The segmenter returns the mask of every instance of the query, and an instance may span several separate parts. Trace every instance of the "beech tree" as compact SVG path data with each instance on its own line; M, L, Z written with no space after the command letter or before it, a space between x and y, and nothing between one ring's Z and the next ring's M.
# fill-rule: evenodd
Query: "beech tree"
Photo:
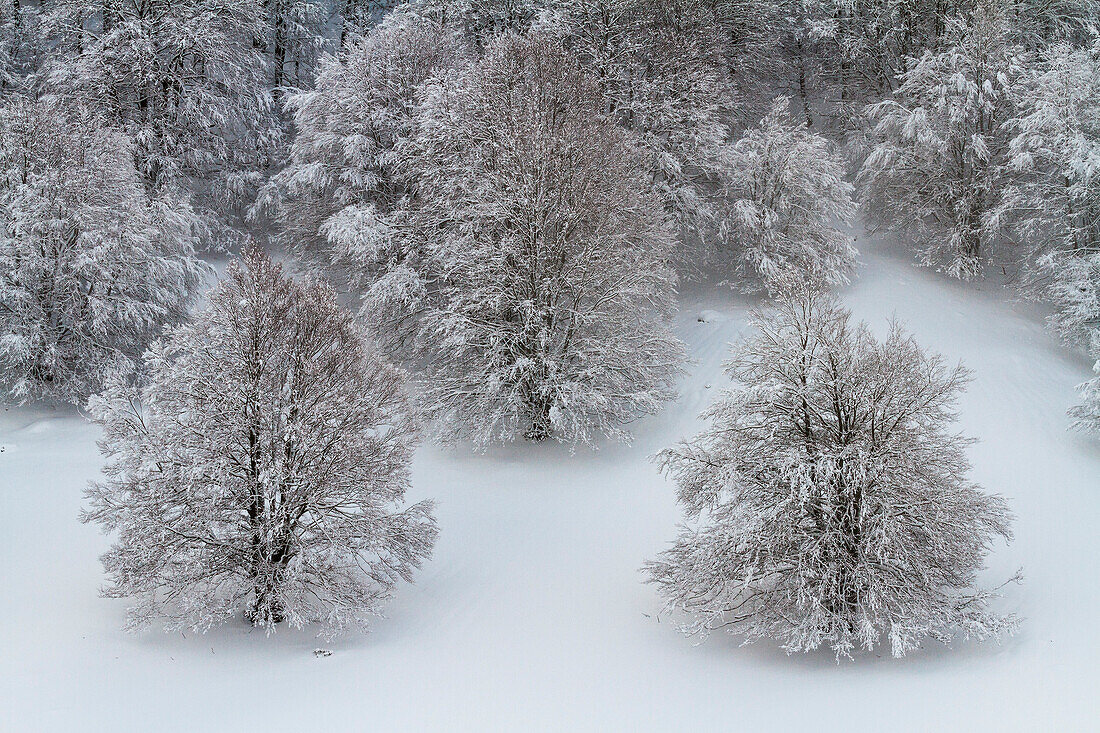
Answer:
M340 19L340 46L344 47L350 42L360 39L368 33L375 24L382 20L384 16L403 4L404 0L336 0L336 5L339 9Z
M967 440L952 432L956 400L967 380L967 371L926 352L896 324L881 342L831 298L811 291L780 299L774 313L754 317L756 334L739 347L727 369L735 384L703 415L710 424L697 436L659 454L660 467L676 480L679 499L691 521L670 549L645 568L671 607L689 616L688 630L697 633L722 628L751 641L771 637L789 652L807 652L827 644L840 658L888 642L894 656L906 655L928 637L947 641L959 634L980 638L1012 630L1015 620L989 609L990 592L971 589L995 538L1010 538L1010 513L1003 499L985 493L968 479Z
M1081 404L1077 405L1070 409L1069 413L1073 421L1072 426L1081 431L1100 435L1100 358L1092 367L1097 376L1077 387L1081 395ZM1093 350L1094 356L1098 353L1094 339Z
M0 108L0 395L17 401L41 398L82 403L114 369L125 368L165 326L181 320L206 269L195 259L185 203L150 199L133 162L133 143L124 135L104 125L95 114L46 101L34 102L14 97Z
M870 106L873 147L859 176L871 223L878 227L904 234L913 241L924 264L938 266L954 277L967 278L977 275L1002 229L1002 222L995 215L1007 141L1004 124L1012 115L1010 87L1021 71L1021 62L1002 3L997 0L981 0L969 15L949 18L943 50L927 52L904 73L895 97Z
M109 0L92 4L78 0L58 0L50 4L46 27L54 32L56 47L47 77L47 88L57 95L97 110L134 140L134 157L148 187L154 192L193 196L197 217L193 226L206 233L206 244L222 243L235 231L234 220L260 184L268 158L281 133L273 105L262 48L254 40L264 38L263 17L255 0Z
M36 69L45 51L39 24L39 7L16 0L0 0L0 91L6 91L17 87L23 78Z
M260 210L273 211L280 226L279 242L328 276L367 292L370 301L416 280L411 275L406 240L401 231L410 203L410 183L405 164L395 148L415 131L415 111L423 84L434 76L467 60L465 47L457 35L429 17L395 10L350 48L344 59L331 58L323 62L315 90L291 95L287 104L293 111L297 133L291 147L289 165L277 174L259 199Z
M1029 286L1036 294L1055 303L1058 309L1053 319L1058 330L1070 342L1086 345L1100 326L1100 194L1100 45L1081 50L1062 43L1044 50L1034 70L1015 90L1021 114L1008 125L1014 136L1010 142L1008 167L1017 184L1004 190L1001 204L1026 247L1023 257Z
M661 199L690 245L701 240L702 247L690 246L677 253L677 264L690 272L712 257L721 215L714 191L725 172L721 152L728 139L740 93L730 74L734 29L756 28L750 6L730 8L731 3L663 3L650 0L564 0L555 5L556 12L545 24L565 40L572 53L593 72L612 119L633 133L651 153L649 157L649 185Z
M572 443L593 441L598 434L624 437L621 425L639 413L653 412L671 393L684 351L669 329L676 280L668 265L673 239L662 208L648 184L647 159L632 137L607 118L598 80L577 64L555 39L538 33L525 37L505 36L494 42L481 62L433 86L420 113L416 140L417 231L423 237L425 295L419 337L428 354L424 401L443 439L466 438L478 445L523 436L536 440L551 437Z
M13 73L18 42L18 26L20 19L18 11L14 3L10 0L4 0L0 5L0 89L6 88L12 84L14 77Z
M953 24L995 10L1006 17L1012 38L1027 50L1036 50L1053 43L1066 42L1080 43L1094 33L1100 16L1100 8L1094 0L887 0L783 0L778 3L786 33L780 36L784 46L777 61L788 68L788 77L798 89L803 103L816 101L826 114L836 116L842 125L848 122L868 100L882 99L895 92L910 63L927 52L938 53L952 42Z
M254 247L228 267L226 278L212 291L207 308L193 322L177 328L150 349L136 384L120 378L88 404L91 413L104 427L105 480L90 485L84 521L98 523L117 540L102 559L108 576L107 596L135 598L128 622L135 629L162 618L167 627L203 631L243 610L253 624L270 629L284 620L297 627L316 622L329 634L350 625L363 627L400 579L407 580L429 555L437 532L429 501L399 508L410 483L409 468L417 433L402 389L402 374L386 363L325 286L295 283Z
M729 172L723 190L727 214L724 223L726 239L735 256L743 288L762 282L766 288L789 287L792 281L828 286L845 283L854 267L857 254L849 235L836 227L855 215L851 185L844 180L845 168L843 159L826 138L809 131L805 123L790 120L789 99L779 96L760 125L747 131L725 152L725 166Z
M480 52L484 52L494 39L508 32L527 33L542 11L552 4L553 0L428 0L424 5L437 7L441 20L454 27L461 29L463 33Z

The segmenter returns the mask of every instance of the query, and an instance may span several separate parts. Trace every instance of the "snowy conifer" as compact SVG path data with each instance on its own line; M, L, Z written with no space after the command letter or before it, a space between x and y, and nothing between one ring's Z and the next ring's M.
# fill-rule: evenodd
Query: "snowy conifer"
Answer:
M913 241L924 264L940 267L954 277L969 278L978 274L1002 228L995 213L1007 140L1003 125L1012 115L1010 87L1021 70L1021 60L1013 41L1007 12L1000 0L981 0L970 14L950 18L942 50L925 52L903 75L894 97L871 106L873 147L859 176L871 221L879 227L904 234Z
M1010 630L1015 622L988 609L990 593L970 589L996 537L1009 537L1011 515L1002 498L986 494L967 479L966 440L949 430L968 372L924 351L895 324L884 341L875 340L865 325L850 325L849 314L827 296L810 293L780 300L776 313L755 318L757 334L741 347L727 368L736 385L703 415L711 423L700 435L658 455L662 467L677 481L679 498L692 522L668 551L647 566L647 575L674 608L688 614L692 632L724 628L748 641L772 637L789 652L806 652L828 644L840 658L887 641L895 657L911 651L927 637L948 640L960 633L979 638Z
M82 403L114 369L125 368L165 326L182 319L204 270L195 257L185 204L151 200L133 163L131 141L86 111L63 109L59 104L11 99L0 110L0 396L16 400L43 398Z
M796 281L825 286L846 283L857 256L849 235L836 227L845 223L855 214L851 185L844 180L844 161L826 138L810 131L804 123L791 121L788 98L778 97L760 125L747 131L725 152L725 166L728 171L724 187L726 240L733 252L742 275L740 282L747 286L761 282L769 289Z
M117 380L88 407L104 428L105 480L90 486L84 520L97 522L117 540L103 558L111 597L135 597L129 623L136 628L163 618L168 628L205 629L243 611L254 624L270 629L284 619L295 627L317 622L328 632L366 624L399 579L407 579L429 554L437 533L429 501L399 508L410 481L409 466L416 434L402 390L402 374L382 360L326 286L296 284L256 249L249 249L211 294L207 309L192 323L177 328L150 349L136 387Z
M445 439L462 437L479 444L525 436L535 440L551 436L569 443L590 442L599 434L623 436L621 425L639 413L651 413L670 395L684 351L669 329L675 279L668 263L673 240L661 203L650 191L647 158L630 136L607 117L598 82L552 38L538 33L526 37L505 36L493 43L480 63L433 86L418 122L416 231L421 234L425 265L420 271L428 294L421 318L421 340L429 354L424 401Z

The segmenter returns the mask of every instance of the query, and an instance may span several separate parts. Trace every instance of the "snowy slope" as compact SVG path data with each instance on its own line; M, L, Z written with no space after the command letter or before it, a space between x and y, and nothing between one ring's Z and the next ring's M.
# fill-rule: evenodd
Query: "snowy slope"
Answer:
M1018 516L1016 541L993 555L985 580L997 585L1023 565L1027 583L1009 587L1002 605L1027 617L1020 635L1002 643L935 645L902 660L871 655L837 666L830 652L790 658L770 645L739 647L736 639L716 634L699 646L675 631L651 588L640 584L639 566L673 538L679 517L671 485L656 473L647 456L697 427L696 415L725 383L720 366L743 327L748 301L710 287L685 294L678 329L695 357L678 402L637 425L635 444L573 454L558 446L516 446L481 455L423 447L415 464L415 497L436 497L441 536L435 556L413 585L402 586L373 633L323 644L308 631L265 636L236 623L203 636L121 632L125 603L96 597L105 538L77 521L83 483L99 469L95 428L71 414L22 407L0 413L0 593L1 728L8 730L691 730L880 730L953 728L973 730L1089 730L1097 721L1095 610L1100 604L1096 527L1100 526L1100 443L1067 432L1066 410L1089 366L1057 345L1031 306L1012 305L996 286L954 284L863 241L865 267L843 297L859 317L884 330L892 313L908 324L922 344L968 364L977 376L962 404L964 431L982 439L972 450L976 480L1008 497ZM327 659L310 654L319 645L334 651Z

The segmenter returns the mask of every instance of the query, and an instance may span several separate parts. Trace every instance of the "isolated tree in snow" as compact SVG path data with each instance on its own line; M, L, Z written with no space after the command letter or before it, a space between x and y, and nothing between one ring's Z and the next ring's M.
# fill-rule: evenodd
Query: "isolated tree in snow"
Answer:
M989 593L970 589L996 536L1010 537L1010 512L1002 499L987 494L967 479L966 440L951 431L956 400L967 379L967 372L925 352L895 324L884 341L877 341L863 324L852 326L848 313L827 296L810 293L780 300L775 313L755 317L756 335L739 348L728 368L736 385L703 415L711 423L700 435L658 455L662 468L676 480L680 501L691 520L672 547L647 566L648 576L675 609L688 613L693 632L724 628L747 639L774 638L789 652L806 652L827 644L841 657L887 640L895 657L906 654L928 637L947 641L959 633L980 638L1010 630L1015 622L988 609Z
M870 219L877 226L907 235L918 249L924 264L939 266L954 277L968 278L977 274L1002 228L995 213L1007 142L1003 124L1012 116L1010 86L1021 71L1021 60L1013 45L1009 20L999 0L981 0L969 16L950 19L943 51L927 52L906 71L893 98L871 106L873 147L860 174Z
M1009 168L1019 183L1005 190L1001 203L1028 247L1023 256L1032 289L1058 306L1054 321L1061 334L1072 342L1087 344L1091 334L1100 329L1100 131L1100 44L1088 49L1076 49L1065 44L1044 49L1034 71L1016 90L1022 113L1012 121Z
M415 112L422 86L428 79L466 60L465 48L456 35L429 18L394 10L362 40L353 44L344 59L330 58L323 63L315 90L290 96L288 103L293 112L297 134L291 147L289 165L273 178L260 200L260 206L275 212L282 231L280 241L303 259L343 283L379 294L400 291L400 284L414 283L401 230L409 204L410 188L404 165L394 148L415 130Z
M330 631L366 624L399 579L407 579L429 554L437 533L429 502L398 508L410 483L409 468L416 434L402 390L402 374L382 360L326 286L296 284L256 249L249 249L211 294L207 310L149 350L138 386L118 381L89 404L90 413L104 426L105 480L90 486L84 521L95 521L118 538L103 558L111 597L137 597L129 621L136 628L163 617L168 627L204 630L243 610L254 624L270 629L284 619L296 627L316 621Z
M150 200L133 162L131 141L89 113L65 109L57 104L11 98L0 110L0 396L17 400L44 398L82 403L114 369L125 368L166 325L182 319L204 270L194 256L186 206Z
M828 140L790 119L788 98L780 97L758 127L749 130L725 152L725 166L729 172L723 190L727 214L724 222L725 235L742 274L741 283L749 287L762 281L766 288L773 289L798 281L825 286L846 283L857 254L848 235L836 227L855 215L851 185L844 180L844 161Z
M156 193L182 191L194 197L198 218L194 224L208 229L207 241L220 243L231 233L238 207L245 205L259 183L270 153L279 136L278 119L273 108L264 55L255 41L263 37L265 29L257 0L106 0L94 4L79 0L57 0L50 4L47 27L54 30L56 50L48 75L48 88L63 99L76 99L97 110L133 138L135 161L149 188Z
M554 39L537 33L529 37L505 36L492 44L482 62L433 86L418 124L416 231L422 234L427 301L420 321L421 339L429 354L424 403L437 420L442 438L463 437L480 444L523 436L536 440L551 436L570 443L593 441L597 434L624 436L621 425L639 413L653 412L670 395L684 351L668 327L676 283L668 261L673 239L660 203L648 185L647 160L632 138L607 118L597 80L578 65Z

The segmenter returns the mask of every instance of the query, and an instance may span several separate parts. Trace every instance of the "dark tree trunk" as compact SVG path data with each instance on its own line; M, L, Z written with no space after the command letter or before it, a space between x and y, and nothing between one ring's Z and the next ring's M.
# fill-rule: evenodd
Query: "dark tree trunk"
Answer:
M799 65L798 74L799 93L804 112L807 127L812 127L813 123L813 119L808 99L806 65L802 41L800 38L797 42L798 60Z

